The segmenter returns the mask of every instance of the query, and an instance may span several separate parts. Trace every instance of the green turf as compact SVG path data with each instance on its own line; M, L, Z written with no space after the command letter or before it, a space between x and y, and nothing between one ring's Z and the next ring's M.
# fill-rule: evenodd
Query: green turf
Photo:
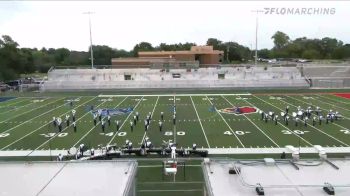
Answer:
M155 146L159 147L165 141L171 140L176 142L178 147L189 148L195 142L199 148L260 148L283 147L287 145L300 146L311 146L316 144L333 147L350 146L350 100L330 94L323 94L330 91L285 90L287 91L268 90L270 91L253 91L253 95L228 95L228 93L246 93L246 91L222 91L223 95L210 95L208 91L203 91L201 96L180 96L179 92L175 93L171 92L136 93L139 96L132 96L127 93L123 96L108 98L97 97L98 94L123 94L123 92L95 92L43 93L5 94L18 97L0 103L0 149L4 151L9 150L43 150L68 149L73 146L77 146L82 143L89 147L99 148L100 145L113 144L123 146L126 139L132 141L134 147L139 147L142 140L147 136ZM160 160L146 161L140 160L136 179L137 195L203 195L204 181L200 161L186 161L186 177L184 176L183 167L180 167L174 181L173 176L164 176ZM258 113L240 115L220 113L213 109L213 105L217 110L237 106L251 106L266 111L273 111L277 113L284 110L288 104L292 113L297 107L320 106L324 112L331 109L336 110L346 117L333 123L305 127L301 125L295 126L292 122L287 126L281 121L276 125L272 122L264 123ZM113 116L111 126L106 125L105 132L102 132L100 122L94 127L92 116L88 109L92 105L96 108L123 108L134 107L134 111L128 114ZM66 114L71 114L72 109L76 109L77 132L74 132L72 126L67 127L63 121L63 132L58 134L56 129L52 124L52 117L59 117L63 119ZM258 158L272 157L279 158L279 154L240 154L230 155L224 154L222 155L209 155L209 157L227 157L235 159ZM55 160L55 157L14 157L0 157L1 161L18 160L30 161L41 160ZM144 118L149 112L154 112L149 131L144 132ZM137 110L140 114L140 119L132 133L129 124ZM163 132L159 131L158 124L161 112L164 112ZM173 125L172 118L174 105L176 105L177 123ZM121 129L117 134L114 120L120 120ZM76 98L80 99L71 107L66 100ZM317 157L317 154L302 154L301 157ZM329 155L335 157L346 156L346 154L340 153ZM216 90L211 93L221 93ZM337 89L333 92L342 92ZM162 96L166 93L170 96Z
M324 146L350 146L350 136L349 132L350 124L350 100L329 94L318 94L283 94L279 95L257 94L240 96L223 94L223 95L181 96L179 94L166 96L144 96L141 101L142 96L124 96L114 97L109 100L100 97L90 96L46 97L36 98L32 97L21 97L0 103L0 150L19 150L68 149L83 143L88 146L96 148L100 145L115 144L122 146L126 139L131 140L134 146L138 147L145 136L148 136L155 146L160 146L165 141L171 140L176 142L179 147L188 148L195 142L199 148L252 148L284 147L285 145L304 146L309 146L318 144ZM325 111L331 109L338 111L347 118L332 123L305 127L301 125L295 126L291 122L287 127L281 120L277 126L270 122L266 123L260 119L260 114L256 113L243 115L220 113L211 109L214 105L218 110L235 106L253 106L265 111L273 111L277 113L284 110L288 104L292 113L298 105L304 108L308 106L319 106ZM133 113L122 115L112 116L112 126L107 126L103 134L100 123L93 125L92 116L87 109L91 104L98 108L121 108L134 107ZM64 118L66 113L70 114L73 107L77 112L77 133L73 132L72 126L66 127L64 121L63 132L59 134L51 122L53 116ZM149 131L144 131L144 118L149 112L154 112ZM129 124L137 110L140 114L140 119L132 133ZM158 124L160 117L160 112L164 112L163 132L159 131ZM172 124L173 105L176 105L177 120L176 125ZM79 98L72 108L64 101L71 98ZM114 121L118 119L121 123L121 130L117 133ZM302 133L299 138L296 133Z

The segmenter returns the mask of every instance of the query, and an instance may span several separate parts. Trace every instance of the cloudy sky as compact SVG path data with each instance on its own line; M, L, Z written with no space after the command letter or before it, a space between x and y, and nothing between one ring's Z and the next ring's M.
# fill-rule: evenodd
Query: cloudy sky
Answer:
M204 45L207 39L211 37L226 41L234 41L249 47L255 47L255 14L252 10L263 10L267 8L285 9L318 8L335 9L335 13L326 15L314 14L304 14L300 15L290 14L271 14L259 13L258 48L271 48L273 45L271 37L278 30L282 31L289 35L291 39L304 36L313 38L332 37L342 40L346 43L350 43L350 26L348 22L350 15L350 1L291 1L287 2L273 1L161 1L106 1L102 2L92 1L77 1L73 2L65 1L0 1L0 35L9 35L23 47L51 47L55 48L64 47L74 50L87 51L89 44L89 35L88 16L82 13L90 10L95 13L92 17L92 24L93 44L110 46L114 48L130 50L136 44L142 41L146 41L156 45L162 42L169 43L194 42L198 45Z

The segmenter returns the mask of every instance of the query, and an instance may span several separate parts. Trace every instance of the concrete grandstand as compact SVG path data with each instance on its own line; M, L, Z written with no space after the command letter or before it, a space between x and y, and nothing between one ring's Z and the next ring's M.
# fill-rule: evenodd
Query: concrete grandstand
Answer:
M251 65L229 66L201 68L172 68L168 69L157 67L158 68L119 69L51 69L48 73L48 80L42 83L40 89L43 91L68 90L83 90L106 89L158 89L179 88L177 89L198 88L204 89L223 88L284 88L288 87L295 88L350 88L350 66L346 64L339 64L335 65L327 64L306 64L282 65L273 65L255 66Z
M48 80L41 85L41 90L79 90L108 89L149 89L188 88L200 88L204 89L221 88L244 88L248 87L261 88L282 88L289 87L308 88L310 84L296 67L257 67L246 66L242 67L201 68L195 69L172 69L168 70L160 69L53 69L48 72Z
M306 77L310 82L312 84L310 84L312 88L349 88L350 86L350 66L347 64L334 65L326 64L320 64L312 65L313 64L305 66L304 65L298 66L301 71L302 75Z

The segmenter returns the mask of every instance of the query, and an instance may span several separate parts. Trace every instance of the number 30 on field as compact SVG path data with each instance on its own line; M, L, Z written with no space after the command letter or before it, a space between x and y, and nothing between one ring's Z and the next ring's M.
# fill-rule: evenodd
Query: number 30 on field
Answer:
M56 134L57 133L48 133L46 134L39 134L41 135L48 138L54 137ZM58 137L64 137L68 135L68 133L61 133L56 136Z

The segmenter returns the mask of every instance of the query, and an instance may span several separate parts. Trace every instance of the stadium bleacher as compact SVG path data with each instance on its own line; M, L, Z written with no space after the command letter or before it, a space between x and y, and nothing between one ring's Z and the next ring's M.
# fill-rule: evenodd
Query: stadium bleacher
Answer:
M41 90L45 91L56 90L64 90L113 89L140 89L151 88L155 89L170 88L244 88L248 87L267 88L303 87L308 89L309 85L301 73L296 67L270 67L266 69L263 67L225 67L223 68L202 68L189 70L185 69L172 69L168 71L157 69L52 69L48 74L48 80L41 85Z
M348 65L331 65L327 64L329 65L320 65L300 66L299 68L301 71L303 76L307 77L311 82L311 87L314 88L349 88L350 86L350 66Z

